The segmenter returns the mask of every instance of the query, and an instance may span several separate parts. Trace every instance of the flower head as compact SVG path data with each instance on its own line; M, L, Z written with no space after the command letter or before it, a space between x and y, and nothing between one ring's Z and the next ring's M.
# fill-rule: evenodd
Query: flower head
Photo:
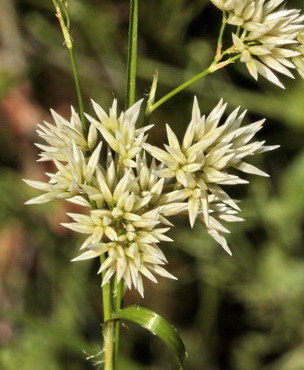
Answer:
M158 245L161 241L172 241L164 234L169 230L170 222L162 215L159 200L163 191L164 180L155 174L156 165L154 160L149 167L144 155L140 155L142 144L146 139L145 133L151 126L140 129L135 128L141 102L137 103L125 112L117 116L117 104L115 99L108 116L99 105L93 103L99 121L88 116L91 122L88 139L84 137L80 121L73 109L71 121L67 121L53 111L55 125L47 123L39 126L38 134L46 141L48 145L37 144L42 149L41 160L52 160L56 168L55 173L48 173L49 182L25 180L27 184L44 192L44 194L29 200L27 204L45 203L53 199L68 199L75 203L89 208L87 214L68 213L74 222L62 224L71 230L88 235L80 247L83 253L72 261L78 261L98 257L103 261L99 270L103 275L102 285L104 286L115 273L118 281L123 280L129 289L134 286L142 296L144 291L142 275L156 283L155 274L169 278L176 278L162 267L168 262ZM97 144L97 130L101 133L107 147L107 155L104 161L101 156L102 141Z
M300 10L294 9L286 9L280 6L284 0L211 0L217 7L224 11L227 16L226 22L239 28L232 34L233 44L232 52L241 54L240 62L245 63L250 74L257 80L259 74L263 76L273 83L283 88L284 86L276 75L278 73L293 78L291 70L298 68L301 72L301 66L299 69L300 60L301 50L299 50L299 42L298 37L304 28L304 16L300 14Z
M143 147L157 159L163 163L164 167L156 172L158 176L168 179L173 179L176 190L166 195L166 198L182 203L186 201L191 227L198 216L203 222L212 236L217 235L219 228L212 213L217 217L225 219L224 214L232 214L240 210L236 203L221 187L225 185L243 184L249 182L230 172L232 168L244 172L264 176L268 175L264 172L244 161L245 157L275 149L278 146L265 146L263 141L250 142L255 133L261 129L264 120L258 121L246 126L241 127L245 112L239 114L239 108L233 111L224 122L220 124L227 105L221 100L208 117L202 116L195 98L192 113L192 118L181 144L171 128L167 125L168 145L163 150L149 144L143 144ZM235 221L235 217L228 217L229 221ZM223 247L227 248L222 238L221 243ZM180 207L180 211L185 211L185 207ZM173 204L168 206L172 208Z
M111 108L108 116L98 103L92 102L97 116L98 120L87 115L88 120L96 127L112 150L119 154L119 158L120 164L126 167L136 167L136 163L133 159L142 151L141 144L144 143L147 137L145 134L152 126L152 125L137 129L135 128L142 102L141 100L128 109L126 112L122 112L119 117L117 114L117 102L115 99Z
M227 12L228 16L227 23L237 26L242 26L247 22L251 21L255 14L260 11L263 4L260 2L252 0L210 0L214 5L223 11Z
M45 194L34 198L25 203L30 204L36 204L45 203L53 199L65 199L72 198L80 194L84 194L83 187L84 186L94 181L94 174L98 165L102 143L97 146L89 158L85 157L81 149L72 141L71 143L72 147L65 148L64 154L66 161L63 163L56 159L52 159L58 171L54 173L47 173L47 176L50 178L48 183L46 183L41 181L23 180L29 185L45 192ZM59 154L63 156L63 152Z
M172 241L165 234L170 228L161 227L160 209L155 202L162 190L163 180L155 181L155 175L150 172L143 175L130 169L122 176L114 172L114 162L112 161L105 170L100 168L96 171L97 183L86 190L94 195L90 199L96 198L102 201L97 209L91 210L89 216L74 214L68 214L75 222L62 224L75 231L89 235L80 248L87 250L72 261L77 261L106 255L99 272L105 272L102 284L106 284L115 273L119 282L122 278L130 289L132 285L143 295L142 275L157 283L154 273L169 278L175 278L162 267L167 261L163 253L158 246L159 241Z
M91 125L89 130L88 137L85 137L80 119L78 115L72 107L71 119L68 121L53 110L51 112L55 124L51 124L45 121L43 125L39 123L37 133L47 144L36 144L42 151L40 154L40 161L51 161L49 160L67 161L68 153L75 143L78 149L85 153L94 149L97 141L97 131L95 126Z

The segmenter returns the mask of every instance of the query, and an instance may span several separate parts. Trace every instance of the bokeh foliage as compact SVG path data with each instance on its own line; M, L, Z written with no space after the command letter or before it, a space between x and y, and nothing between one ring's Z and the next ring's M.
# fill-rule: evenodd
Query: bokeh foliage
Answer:
M242 215L247 221L230 226L231 233L227 240L234 254L230 257L212 241L199 224L191 231L185 218L176 218L176 228L172 232L175 243L162 246L169 260L169 270L179 278L178 282L161 280L158 286L147 283L143 302L134 291L127 295L126 304L138 303L156 311L177 326L189 352L187 370L304 370L304 145L304 82L300 79L285 81L285 92L262 80L257 83L250 78L242 65L236 64L197 83L160 108L152 117L151 141L162 146L165 122L171 123L181 135L188 123L193 95L197 94L202 110L206 112L222 97L229 102L230 109L239 105L247 108L250 120L267 117L266 127L259 135L270 144L281 144L281 149L258 158L259 166L271 174L270 179L252 178L250 184L233 189L235 197L241 199ZM69 263L76 254L79 241L58 224L64 221L64 212L71 205L60 203L25 208L23 202L34 195L21 181L25 177L41 179L49 167L34 162L37 154L32 144L35 139L34 125L49 116L50 107L68 116L70 104L77 106L68 58L50 1L32 0L2 0L3 8L0 17L0 120L0 275L0 369L5 370L19 369L26 370L91 370L93 362L100 369L101 329L101 305L100 278L96 274L97 266L88 262ZM201 70L212 59L221 13L206 0L159 0L140 2L140 19L138 99L146 95L155 69L159 70L159 96ZM115 95L122 103L124 95L128 15L128 1L70 0L72 28L87 110L90 111L90 97L106 107ZM128 324L123 328L121 370L169 369L172 359L156 338L133 325ZM303 7L303 0L289 0L288 7Z

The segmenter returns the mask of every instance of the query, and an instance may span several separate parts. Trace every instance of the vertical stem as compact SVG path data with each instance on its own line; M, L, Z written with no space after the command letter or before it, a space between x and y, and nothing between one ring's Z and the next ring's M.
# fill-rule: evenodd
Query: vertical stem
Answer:
M84 135L86 136L88 129L87 124L84 113L84 108L82 95L79 76L75 55L72 39L70 35L69 26L70 25L69 14L67 4L62 2L62 0L52 0L54 6L56 11L56 15L58 18L66 46L69 52L70 60L72 71L72 73L75 85L78 102L79 108L79 113L82 124ZM63 15L62 10L64 13Z
M79 76L75 55L73 46L72 48L68 48L69 52L71 65L76 91L78 101L80 120L81 120L84 133L84 136L86 136L88 131L87 122L84 113L84 108L82 95Z
M110 319L112 319L112 291L110 281L102 287L102 298L103 310L104 322L103 327L104 349L104 370L115 370L114 359L115 355L114 340L114 321ZM101 263L103 263L106 257L101 256ZM105 273L104 271L101 276L104 277Z
M115 289L114 294L115 298L114 305L114 310L116 314L121 308L123 297L123 281L118 282L116 277L115 282ZM118 369L118 358L120 339L120 322L119 320L115 320L114 327L115 348L115 352L114 359L115 369Z
M112 315L111 298L111 292L110 283L107 283L102 287L102 291L103 307L104 321L110 320Z
M112 321L108 321L104 323L103 335L104 337L104 370L115 370L114 363L114 322Z
M221 57L222 49L223 37L225 29L227 23L226 16L225 12L223 12L222 23L220 30L218 39L216 52L215 59L215 60L219 60Z
M241 26L238 26L237 28L236 35L239 37L240 36Z
M137 57L137 47L138 25L138 0L130 0L130 12L129 25L128 48L127 73L126 90L126 96L125 109L129 108L135 102L136 86L136 79Z

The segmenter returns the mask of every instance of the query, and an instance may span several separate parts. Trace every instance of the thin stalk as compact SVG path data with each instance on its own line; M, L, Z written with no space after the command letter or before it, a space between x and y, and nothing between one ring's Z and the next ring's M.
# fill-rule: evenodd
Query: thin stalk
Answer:
M75 85L78 102L80 119L81 120L84 134L84 136L86 136L88 131L87 122L84 113L84 107L82 95L80 82L78 70L75 55L74 48L72 47L73 48L68 48L72 70Z
M222 53L222 47L223 37L226 25L227 23L226 14L224 11L223 15L222 24L220 29L217 43L217 47L214 59L210 66L196 75L191 78L180 85L171 91L156 102L154 104L155 90L154 93L152 103L150 97L147 106L145 114L145 121L148 122L150 117L151 113L168 100L186 88L202 78L203 78L219 69L220 69L233 62L241 56L237 55L233 57L221 62L221 61L226 54L230 53L231 48L226 50Z
M223 52L217 61L215 60L211 63L209 67L204 70L183 83L173 90L171 91L160 99L155 103L149 107L149 111L146 112L146 115L149 115L160 106L172 97L174 96L183 90L197 81L218 70L223 68L228 65L232 63L236 60L240 58L241 54L238 54L224 61L220 62L223 56L227 54L229 49L228 50Z
M115 370L114 357L115 348L114 347L114 321L108 321L104 323L103 335L104 337L104 370Z
M114 322L112 319L112 291L110 281L102 287L102 298L103 310L104 322L103 327L104 349L104 370L115 370L114 359L115 355L114 340ZM103 263L106 257L101 256L101 263ZM105 273L104 271L101 276L104 277Z
M103 307L104 321L110 320L112 316L111 294L111 289L110 284L109 282L102 287L102 291Z
M114 304L114 312L117 313L121 309L123 298L123 281L118 282L116 277L115 282L115 286L114 295L115 299ZM115 320L114 327L114 332L115 344L114 342L115 348L115 352L114 359L115 369L118 369L118 357L120 341L120 322L119 320Z
M215 72L212 69L213 64L211 64L208 68L196 75L180 85L178 87L171 91L160 99L155 103L149 107L149 112L147 112L149 115L160 106L168 100L189 86L209 74Z
M136 82L137 60L137 50L138 28L138 0L130 0L130 16L129 23L128 46L127 73L126 90L126 109L130 107L135 102L136 90Z
M222 49L223 41L223 37L225 29L227 23L226 16L225 12L223 12L222 24L219 33L219 35L217 43L217 47L216 51L215 60L220 60L221 58Z
M238 26L237 28L236 35L239 37L240 36L241 26Z
M86 136L88 129L87 124L84 113L84 107L79 75L75 55L74 48L72 40L69 29L70 23L69 14L67 4L62 2L62 0L52 0L54 6L56 11L56 15L58 18L66 46L69 52L70 61L72 70L72 73L75 85L78 103L79 109L80 121L81 119L84 135Z

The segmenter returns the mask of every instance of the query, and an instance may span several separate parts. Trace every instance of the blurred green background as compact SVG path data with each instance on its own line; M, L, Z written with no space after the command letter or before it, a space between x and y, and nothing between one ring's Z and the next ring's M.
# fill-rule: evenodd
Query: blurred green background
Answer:
M164 125L167 121L181 136L189 121L193 94L197 95L202 111L208 113L221 97L228 101L230 110L239 105L248 108L247 121L267 117L265 128L258 136L271 144L281 144L280 149L255 159L255 163L271 175L270 179L251 177L249 185L229 189L230 193L242 200L242 215L247 222L228 225L232 233L227 237L234 256L228 256L206 233L199 224L191 231L186 218L176 218L176 227L171 233L176 243L162 246L169 260L168 270L180 279L176 282L162 279L158 285L146 283L144 300L134 291L127 293L126 304L137 303L156 311L175 325L185 342L189 354L186 369L194 370L304 370L304 362L304 81L283 79L286 92L261 79L258 84L250 78L244 66L238 63L192 86L156 111L151 120L155 125L149 140L161 146L165 139ZM97 265L89 262L69 263L77 253L80 242L74 235L60 225L71 205L60 203L26 207L22 204L36 193L22 182L22 178L43 179L49 165L36 162L38 152L32 143L37 141L35 125L48 117L50 107L68 118L71 104L77 106L68 58L50 0L1 0L0 25L0 316L0 370L72 370L101 369L101 304L100 277L96 275ZM145 0L140 3L138 90L138 99L146 95L155 69L160 73L158 93L159 97L199 71L212 60L221 14L208 0ZM90 112L90 97L106 108L115 96L123 103L127 46L128 0L70 0L72 30L85 97L86 111ZM175 362L159 340L135 325L126 322L123 328L120 370L161 370L177 368ZM288 0L288 7L304 8L302 0Z

